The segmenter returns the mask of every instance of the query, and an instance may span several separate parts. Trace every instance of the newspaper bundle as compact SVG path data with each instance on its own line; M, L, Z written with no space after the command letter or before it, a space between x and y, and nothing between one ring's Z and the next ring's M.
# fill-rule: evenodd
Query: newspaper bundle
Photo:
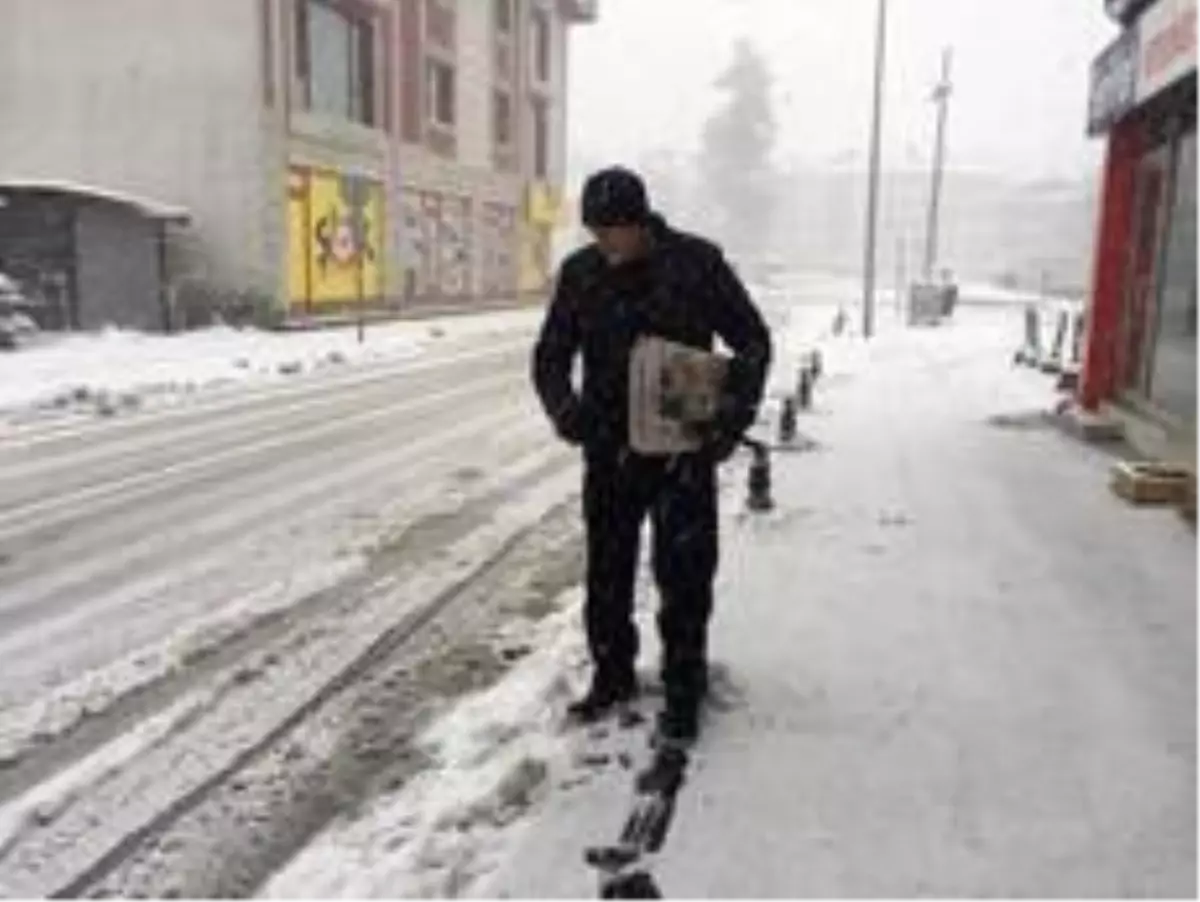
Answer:
M633 450L645 455L668 455L699 450L701 444L689 427L710 421L714 418L729 362L727 357L656 337L641 337L634 345L630 365L630 443Z

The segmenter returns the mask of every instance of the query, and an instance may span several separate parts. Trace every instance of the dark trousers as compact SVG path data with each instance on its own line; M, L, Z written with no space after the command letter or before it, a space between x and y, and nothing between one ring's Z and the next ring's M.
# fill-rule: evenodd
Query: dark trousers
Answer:
M621 455L587 455L583 499L587 536L587 567L585 617L587 639L598 678L632 679L639 644L634 618L634 590L642 524L649 513L653 530L653 568L660 595L658 625L663 648L662 677L668 697L700 698L707 689L707 630L713 606L713 583L718 561L717 486L714 464L693 454L666 458L649 458L626 452Z

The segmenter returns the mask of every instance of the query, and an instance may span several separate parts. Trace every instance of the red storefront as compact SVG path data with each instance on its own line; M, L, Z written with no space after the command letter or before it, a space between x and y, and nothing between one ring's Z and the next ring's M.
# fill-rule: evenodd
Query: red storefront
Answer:
M1136 410L1194 441L1197 397L1196 164L1196 0L1107 0L1106 9L1124 27L1121 35L1093 62L1088 132L1107 141L1092 277L1088 335L1079 390L1080 406L1093 411L1110 401Z

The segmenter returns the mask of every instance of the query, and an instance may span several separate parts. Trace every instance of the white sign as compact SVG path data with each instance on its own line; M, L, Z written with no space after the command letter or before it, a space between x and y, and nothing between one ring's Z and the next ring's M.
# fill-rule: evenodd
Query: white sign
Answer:
M1141 104L1196 70L1197 64L1197 0L1159 0L1145 11L1138 23L1140 52L1137 86L1137 102Z

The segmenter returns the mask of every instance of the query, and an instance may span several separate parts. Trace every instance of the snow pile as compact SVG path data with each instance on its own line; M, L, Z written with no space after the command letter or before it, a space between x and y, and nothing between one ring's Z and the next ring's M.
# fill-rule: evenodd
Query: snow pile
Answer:
M177 398L210 387L275 380L349 364L411 359L438 342L532 331L542 312L537 308L461 316L368 325L364 342L360 345L355 327L306 332L275 332L219 326L176 335L156 335L112 329L96 333L53 336L28 349L0 356L0 411L37 407L53 410L84 409L107 415L138 407L149 400Z
M584 656L577 615L578 589L559 599L562 610L534 625L520 619L510 635L535 649L494 686L461 701L422 735L419 745L431 764L398 792L375 803L356 821L334 825L272 879L261 895L271 898L424 898L461 896L501 864L527 814L557 773L566 766L559 726L562 708L570 691L570 675L582 669Z

